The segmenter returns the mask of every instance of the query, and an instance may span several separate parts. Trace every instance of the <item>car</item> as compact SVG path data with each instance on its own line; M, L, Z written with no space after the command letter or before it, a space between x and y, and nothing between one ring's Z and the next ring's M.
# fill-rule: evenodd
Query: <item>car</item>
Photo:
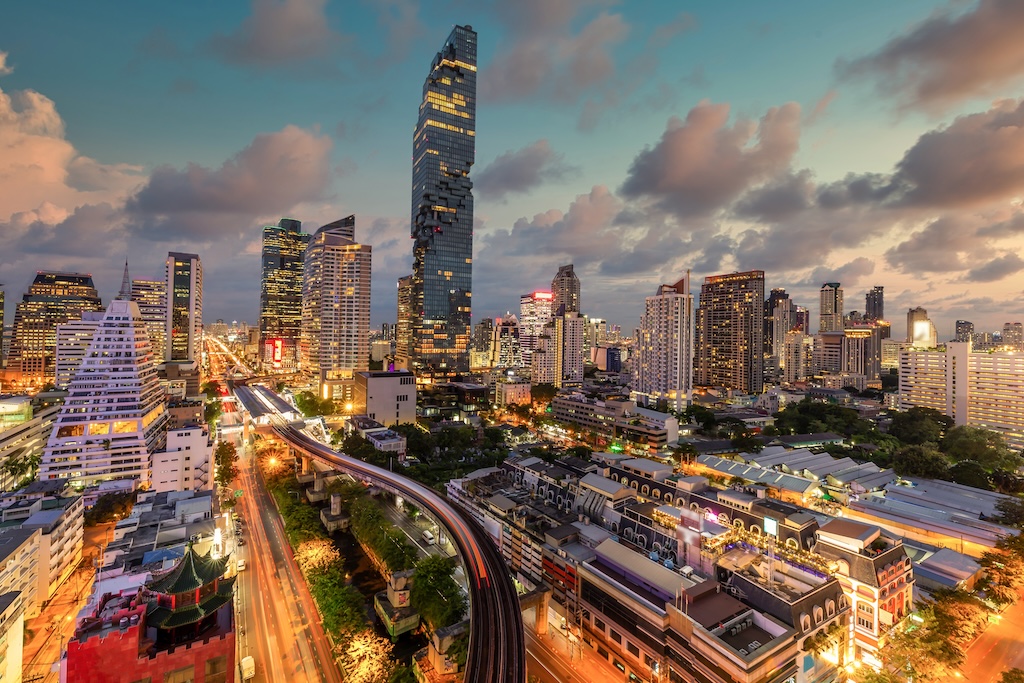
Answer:
M238 561L237 559L236 570L237 572L241 572L245 570L246 568L246 563L244 559L239 559Z
M239 538L237 541L237 545L240 546L244 546L246 543L244 539L245 538Z
M424 542L428 545L432 545L436 542L434 536L430 530L424 530L422 533L422 538Z

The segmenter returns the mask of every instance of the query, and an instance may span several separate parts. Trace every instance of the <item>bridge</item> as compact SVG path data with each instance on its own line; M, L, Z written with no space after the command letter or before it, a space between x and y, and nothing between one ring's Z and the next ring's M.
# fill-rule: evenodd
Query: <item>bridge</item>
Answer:
M469 586L470 608L470 639L464 680L468 683L523 683L526 679L526 661L525 638L519 599L504 560L485 530L478 523L455 508L436 492L404 476L367 463L334 450L297 428L279 420L275 421L273 429L282 440L304 457L313 458L403 497L430 514L445 527L464 564Z

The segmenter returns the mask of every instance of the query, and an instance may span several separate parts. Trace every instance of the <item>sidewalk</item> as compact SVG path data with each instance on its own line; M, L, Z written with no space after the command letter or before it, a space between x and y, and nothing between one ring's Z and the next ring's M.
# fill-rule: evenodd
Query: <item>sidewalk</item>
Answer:
M548 612L548 632L543 636L536 637L549 651L555 654L576 673L580 679L592 683L622 683L625 679L625 674L614 667L610 662L599 655L592 647L582 640L570 641L569 631L560 628L562 617L550 606ZM524 611L524 628L532 632L535 607Z

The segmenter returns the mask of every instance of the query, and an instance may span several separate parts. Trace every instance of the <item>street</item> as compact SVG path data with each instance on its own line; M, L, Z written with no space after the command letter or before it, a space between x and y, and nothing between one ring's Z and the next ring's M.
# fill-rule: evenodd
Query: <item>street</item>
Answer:
M536 635L533 628L535 608L530 608L524 612L524 625L526 634L527 660L528 673L536 677L543 683L622 683L624 676L607 661L598 656L590 647L582 643L570 644L565 632L559 629L556 623L549 623L553 613L549 613L548 634L541 636Z
M239 630L239 658L250 654L256 661L256 682L341 682L340 675L311 597L292 555L274 504L249 459L239 458L239 481L244 492L237 510L244 519L247 544L236 551L248 564L247 569L238 574L238 596L244 634Z
M998 680L1001 672L1011 668L1024 668L1024 635L1021 630L1024 623L1024 601L1018 601L997 618L968 650L966 659L961 669L964 679L970 683L989 683Z

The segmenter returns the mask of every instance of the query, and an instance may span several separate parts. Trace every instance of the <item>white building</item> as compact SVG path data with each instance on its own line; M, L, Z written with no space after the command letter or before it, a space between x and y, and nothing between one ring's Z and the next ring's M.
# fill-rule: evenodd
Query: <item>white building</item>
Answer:
M530 404L532 400L531 391L531 382L514 378L509 378L498 382L495 387L495 402L497 406L516 405L526 405Z
M55 388L59 390L66 390L86 353L95 331L103 317L104 312L83 311L81 320L73 320L57 326L56 333L55 364Z
M39 574L40 570L40 548L41 532L37 529L23 529L18 526L0 531L0 595L16 592L20 594L26 618L33 618L39 614L42 604L47 598L46 592L40 590Z
M365 415L386 426L405 423L414 423L416 419L417 392L414 375L408 371L385 372L377 371L363 371L355 373L355 391L352 403L352 413Z
M0 682L7 683L21 683L22 677L24 635L24 622L25 612L22 594L16 590L0 594Z
M814 338L801 331L789 331L785 335L780 358L783 382L792 383L803 381L809 374Z
M693 297L689 290L689 278L683 278L674 285L661 285L656 295L645 299L646 308L638 329L637 350L634 366L633 397L639 403L651 404L666 401L669 409L680 411L689 405L693 386L694 322Z
M67 498L45 497L33 502L30 507L34 512L20 524L23 530L40 530L40 538L39 593L44 601L52 598L61 584L71 575L81 562L84 537L84 500L80 495Z
M576 312L568 312L563 315L554 317L555 366L556 366L555 386L560 388L567 387L578 387L582 386L584 370L584 319Z
M111 479L137 479L142 485L150 482L151 454L164 448L167 418L163 392L158 379L145 322L134 302L116 298L110 305L96 331L80 369L69 386L69 394L62 406L42 456L39 479L69 478L73 485L80 486Z
M213 480L212 473L213 445L210 441L209 428L205 425L192 425L168 430L166 450L153 454L153 470L150 490L157 492L211 489Z
M956 424L989 429L1001 433L1012 449L1024 449L1024 367L1024 355L1011 351L973 352L970 342L948 342L944 350L908 348L901 353L899 379L900 410L907 410L912 407L931 407L952 418Z
M530 356L537 345L538 340L552 318L553 293L549 291L537 291L530 294L522 295L520 299L520 314L519 318L520 330L519 338L523 356L523 363L529 364Z
M354 241L354 215L320 228L312 237L305 252L302 308L301 361L317 378L320 397L348 402L352 400L355 373L367 369L370 353L369 330L370 325L371 247Z
M555 384L556 374L556 354L553 341L554 327L553 323L546 328L546 332L538 338L536 347L531 355L531 381L533 385L546 384Z
M8 491L15 487L18 483L6 466L13 461L24 460L42 453L59 411L59 406L50 406L35 411L27 401L23 404L20 397L12 397L11 402L17 401L21 409L27 408L27 421L6 422L0 417L0 490ZM0 413L3 405L7 401L0 401Z

